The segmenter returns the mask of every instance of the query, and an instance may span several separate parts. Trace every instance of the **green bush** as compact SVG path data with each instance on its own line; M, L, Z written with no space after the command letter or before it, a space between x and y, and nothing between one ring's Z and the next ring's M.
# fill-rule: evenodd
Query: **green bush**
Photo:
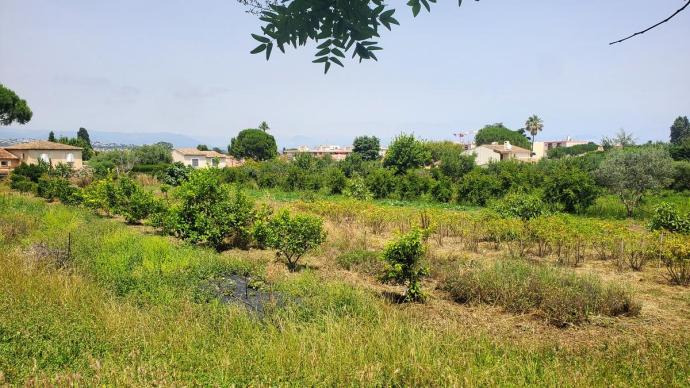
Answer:
M96 181L82 190L82 201L85 206L96 211L103 211L106 215L110 215L115 212L117 205L117 192L115 182L112 176L108 176L107 178Z
M453 193L453 188L451 182L447 178L443 178L435 182L434 183L431 188L431 195L437 202L447 203L451 201Z
M492 203L492 208L503 217L507 217L518 218L524 221L527 221L545 214L547 213L546 206L539 196L535 194L521 193L512 193L507 195L502 199Z
M458 186L456 199L460 203L469 204L481 206L485 206L488 202L501 196L503 192L501 181L495 175L490 175L482 169L477 168L463 177Z
M145 190L131 178L127 177L120 177L116 183L116 191L115 213L123 216L128 223L138 223L157 211L158 204L154 196L151 192Z
M266 243L268 247L277 249L277 257L285 259L287 266L290 271L295 271L300 258L309 251L315 249L324 241L326 236L323 226L323 221L319 218L306 215L299 215L291 216L288 211L284 210L268 222L268 234Z
M190 174L193 169L191 166L185 166L182 162L177 162L166 166L168 167L162 172L161 176L162 182L171 186L178 186L187 180Z
M194 243L207 244L217 250L221 250L228 245L240 247L246 247L250 241L251 224L254 218L254 211L252 202L237 188L233 193L229 186L221 183L219 172L214 169L201 169L193 171L188 181L184 182L173 194L177 201L168 211L163 222L164 230L178 237Z
M562 163L558 163L556 167L549 172L544 179L543 190L543 197L545 201L567 212L582 212L593 204L599 191L592 176L574 165Z
M392 170L384 168L377 168L372 170L366 178L366 183L369 190L373 195L374 198L381 199L389 197L394 192L396 184L394 175Z
M682 215L675 206L667 202L663 202L656 207L648 225L650 230L666 230L672 232L676 232L690 234L690 214Z
M326 186L330 194L341 194L344 190L347 184L347 177L341 169L334 167L330 167L326 172Z
M690 191L690 160L685 161L677 161L673 163L674 172L673 175L673 183L671 184L671 188L676 191Z
M425 253L425 249L422 239L424 232L417 229L404 235L387 245L384 251L383 256L386 262L384 273L381 279L383 282L403 285L407 287L404 297L404 301L412 302L415 301L423 301L425 296L421 287L421 281L423 277L428 276L429 272L428 268L422 264L422 259Z
M39 179L36 191L37 195L50 201L57 199L66 204L74 204L78 202L78 197L74 195L77 193L78 189L70 184L68 180L64 178L45 176L40 178Z
M592 315L616 316L621 315L633 316L639 314L640 306L628 292L616 286L603 285L599 279L592 276L582 276L545 266L529 264L516 260L496 262L492 267L473 269L457 274L453 274L444 279L441 287L450 293L453 299L459 303L498 305L513 313L536 313L555 325L562 326L587 322Z
M386 153L383 163L383 167L389 167L395 170L397 174L404 174L407 170L421 167L431 161L431 153L425 147L423 143L418 140L412 135L401 134L393 140Z
M360 200L369 200L373 197L367 186L365 181L362 177L357 174L355 174L347 183L346 187L343 192L344 195L348 197Z

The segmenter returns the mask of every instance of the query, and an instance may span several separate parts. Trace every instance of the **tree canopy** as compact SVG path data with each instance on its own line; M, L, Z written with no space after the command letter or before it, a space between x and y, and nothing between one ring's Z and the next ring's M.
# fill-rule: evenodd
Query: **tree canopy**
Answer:
M690 122L687 116L679 116L674 122L670 129L670 139L671 143L676 145L680 144L687 139L690 139Z
M26 101L22 99L13 91L1 84L0 85L0 125L8 126L15 122L19 124L25 124L31 120L33 114Z
M89 134L86 128L80 127L77 133L77 138L83 140L84 143L87 144L89 148L93 148L91 143Z
M277 147L275 139L273 136L259 129L246 129L239 132L238 137L232 138L231 143L228 148L229 154L239 159L248 158L259 161L271 159L277 156Z
M379 158L380 144L379 139L375 136L359 136L354 139L353 144L353 153L360 154L363 160L375 160Z
M383 164L386 167L391 167L399 174L404 174L408 169L420 167L431 161L431 153L424 147L423 143L416 139L413 135L401 134L394 139L386 154Z
M487 125L478 131L475 137L475 141L477 145L490 144L493 142L503 143L505 141L509 141L511 144L528 149L530 148L530 143L528 138L524 134L517 131L510 130L501 123L497 123L495 124Z

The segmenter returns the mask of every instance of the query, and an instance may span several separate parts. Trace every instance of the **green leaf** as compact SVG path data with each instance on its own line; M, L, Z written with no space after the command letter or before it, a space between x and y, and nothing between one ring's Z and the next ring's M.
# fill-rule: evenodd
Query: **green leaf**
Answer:
M249 53L254 54L255 54L259 53L263 51L267 48L267 46L266 44L262 44L258 46Z
M326 55L330 53L330 49L328 48L324 48L316 53L315 56L320 57Z
M324 74L327 74L328 70L329 71L331 64L330 62L325 62L325 65Z
M317 46L317 49L323 49L331 45L332 41L333 40L329 39Z
M329 58L327 57L322 57L312 61L314 63L322 63L327 62Z
M345 56L343 52L337 48L333 48L330 52L339 57L344 58Z
M267 45L266 50L266 60L269 60L273 45L272 43L271 43Z
M345 67L344 66L342 63L338 58L334 57L330 57L330 61L334 63L335 63L341 67Z
M251 36L258 41L262 43L270 43L270 39L267 38L256 34L254 34L252 32Z

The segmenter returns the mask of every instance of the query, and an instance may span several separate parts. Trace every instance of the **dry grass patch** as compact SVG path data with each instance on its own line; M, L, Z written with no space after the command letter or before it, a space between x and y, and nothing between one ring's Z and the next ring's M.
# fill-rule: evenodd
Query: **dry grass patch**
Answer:
M526 263L515 260L497 261L493 266L478 268L450 275L442 282L440 287L449 292L455 302L473 304L487 304L500 306L513 313L534 313L545 318L549 322L559 326L578 324L586 322L594 315L613 316L635 316L639 314L641 306L628 291L620 287L604 284L596 277L592 275L583 276L551 267Z

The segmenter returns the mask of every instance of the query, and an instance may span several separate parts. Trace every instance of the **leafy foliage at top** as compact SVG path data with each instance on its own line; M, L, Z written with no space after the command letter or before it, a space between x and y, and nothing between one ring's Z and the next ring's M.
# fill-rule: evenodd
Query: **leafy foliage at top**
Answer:
M353 153L356 153L362 156L362 159L367 161L379 159L380 143L379 139L375 136L359 136L354 139L353 144Z
M323 228L323 222L320 218L312 216L299 214L292 216L285 209L276 216L268 221L267 246L276 249L278 257L282 257L286 260L288 268L292 271L297 270L297 264L300 258L309 251L318 247L326 239L326 234Z
M431 153L425 148L423 143L416 139L413 135L401 134L395 138L389 147L383 162L384 167L390 167L394 169L397 174L402 174L410 169L420 167L431 161Z
M26 101L18 96L15 92L1 84L0 85L0 125L10 125L14 122L21 124L25 124L31 120L33 114Z
M372 59L378 60L375 52L382 49L376 40L380 37L379 31L382 26L391 31L391 25L400 25L394 16L396 9L390 8L381 0L283 0L261 4L256 1L244 1L253 5L260 18L265 24L262 28L262 35L252 34L252 37L260 43L251 53L256 54L264 52L268 61L275 46L284 53L285 47L291 45L295 48L306 45L310 41L321 42L317 45L314 63L324 63L324 73L328 72L332 64L343 66L342 60L352 51L352 58L359 58L359 61ZM415 17L423 7L430 12L430 4L437 0L410 0L406 3L411 9Z
M271 159L277 156L277 145L274 137L260 129L247 129L240 131L237 137L231 139L231 143L228 148L229 154L239 159L246 158L261 161Z
M428 268L423 264L422 259L425 252L425 248L422 238L424 232L417 229L410 232L400 237L399 239L388 244L384 251L383 256L387 263L385 272L381 280L390 283L399 284L407 286L404 298L407 302L424 301L424 294L421 288L421 279L429 274Z
M670 140L672 144L677 145L685 141L690 140L690 122L687 116L680 117L676 118L672 126L671 127Z
M628 216L632 216L633 211L637 206L645 193L649 190L655 190L668 187L672 183L673 169L673 161L666 150L659 147L639 147L635 148L612 150L608 156L601 164L595 174L600 184L608 188L621 199L627 210Z
M584 154L588 152L592 152L597 150L599 146L592 142L585 144L580 144L569 147L561 147L553 148L547 151L547 157L551 159L557 159L562 158L568 156L575 156Z
M528 138L522 133L518 131L513 131L504 126L501 122L495 124L487 125L478 131L475 137L475 141L477 145L490 144L493 142L497 142L501 145L504 141L508 141L513 145L521 147L526 149L530 149L530 143Z

